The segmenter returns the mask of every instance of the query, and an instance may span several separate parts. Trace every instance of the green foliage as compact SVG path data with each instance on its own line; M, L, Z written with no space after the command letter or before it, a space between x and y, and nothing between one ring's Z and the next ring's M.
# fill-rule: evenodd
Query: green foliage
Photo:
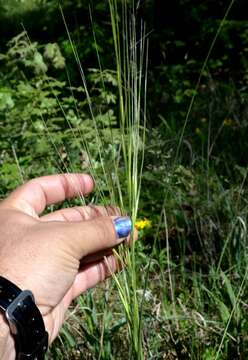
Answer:
M0 93L1 143L1 155L3 192L13 189L22 179L26 179L46 173L53 173L57 171L81 171L89 165L89 160L84 150L84 143L87 142L89 150L95 162L95 168L101 169L96 136L83 87L76 88L52 77L48 74L55 69L64 69L65 61L57 44L50 44L40 45L30 42L24 31L9 42L7 52L1 55L2 69ZM115 73L111 71L105 71L103 75L106 86L104 90L98 85L102 81L99 73L91 68L89 83L92 88L92 100L100 133L105 134L102 138L107 153L109 147L118 146L118 130L113 129L110 137L109 123L115 128L116 120L115 112L109 107L116 103L116 95L114 90L116 86ZM116 141L114 146L111 136L115 136ZM14 154L19 161L15 165ZM18 170L19 166L22 170L22 178Z

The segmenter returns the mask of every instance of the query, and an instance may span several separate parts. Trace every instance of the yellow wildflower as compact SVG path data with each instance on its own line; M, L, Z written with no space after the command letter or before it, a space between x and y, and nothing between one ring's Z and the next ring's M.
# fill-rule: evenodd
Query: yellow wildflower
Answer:
M137 230L142 230L146 228L150 228L151 226L151 221L146 218L142 219L138 219L135 223L135 226Z
M201 117L201 123L206 123L207 122L207 118L203 117L202 119Z
M200 128L197 127L195 130L195 133L199 135L200 133L201 135L201 131Z
M233 119L229 118L225 118L223 122L225 126L230 126L235 125L235 121Z

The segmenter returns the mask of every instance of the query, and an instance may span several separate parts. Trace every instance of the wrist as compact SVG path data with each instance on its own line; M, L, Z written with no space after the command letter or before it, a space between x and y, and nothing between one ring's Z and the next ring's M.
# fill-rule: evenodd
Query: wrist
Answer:
M10 333L10 330L8 325L6 321L5 320L4 315L0 313L0 359L3 360L14 360L15 358L15 349L14 340Z

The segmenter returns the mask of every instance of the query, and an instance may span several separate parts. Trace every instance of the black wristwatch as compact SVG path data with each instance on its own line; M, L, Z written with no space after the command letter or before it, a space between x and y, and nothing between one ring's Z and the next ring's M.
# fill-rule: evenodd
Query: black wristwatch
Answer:
M27 290L23 291L11 282L8 280L0 276L0 307L9 325L11 334L14 337L16 350L16 360L44 360L48 345L48 333L46 332L42 316L38 308L35 303L33 293Z

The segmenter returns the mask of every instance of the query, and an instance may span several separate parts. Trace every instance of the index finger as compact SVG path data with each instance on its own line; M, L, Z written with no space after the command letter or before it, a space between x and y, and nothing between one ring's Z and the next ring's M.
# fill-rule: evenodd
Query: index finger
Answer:
M31 180L18 188L13 192L2 202L1 206L10 206L22 211L29 215L37 217L41 213L42 213L47 205L54 204L78 196L82 196L92 191L94 186L93 180L89 175L76 173L71 173L69 174L60 174L41 177Z

